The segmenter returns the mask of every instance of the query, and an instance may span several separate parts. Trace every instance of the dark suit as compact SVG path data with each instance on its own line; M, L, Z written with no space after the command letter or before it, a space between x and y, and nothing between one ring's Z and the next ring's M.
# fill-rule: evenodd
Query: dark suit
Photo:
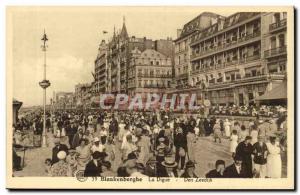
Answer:
M253 152L253 148L251 144L246 145L245 141L239 143L236 149L236 155L241 157L243 162L242 163L242 164L245 169L246 174L249 178L253 177L252 168L252 160L251 156Z
M182 147L185 151L186 153L187 151L187 140L186 136L182 133L179 133L174 136L174 145L176 149L175 158L175 160L178 164L181 158L181 169L183 169L185 164L185 156L181 157L179 154L180 147Z
M162 169L162 170L158 172L158 177L170 177L167 172L166 169ZM176 168L174 168L173 171L174 176L177 177L178 177L178 174Z
M84 173L84 177L96 177L100 176L101 172L102 172L101 167L101 163L99 162L97 163L97 167L93 160L91 160L86 166Z
M210 171L206 174L206 178L224 178L224 173L223 175L219 174L221 173L219 172L215 169Z
M263 142L261 146L259 142L256 142L253 146L253 150L254 158L253 160L255 164L263 165L267 163L267 160L264 155L267 150L267 145L264 143Z
M147 165L145 169L145 170L144 174L150 177L155 177L158 175L156 173L157 171L155 167L153 168L148 165Z
M224 178L247 178L246 173L245 175L245 170L242 165L240 173L238 173L236 168L235 165L236 164L233 164L225 168L224 174Z
M198 178L198 177L194 172L192 177L186 172L185 172L179 177L184 178Z
M52 165L60 160L58 158L57 156L58 152L63 151L65 151L68 156L68 147L66 145L62 144L61 144L57 146L55 146L52 150L52 162L51 160Z

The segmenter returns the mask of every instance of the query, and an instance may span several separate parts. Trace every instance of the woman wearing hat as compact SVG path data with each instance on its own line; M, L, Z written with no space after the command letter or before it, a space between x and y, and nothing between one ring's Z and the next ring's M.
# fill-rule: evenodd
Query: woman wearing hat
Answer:
M177 164L173 159L169 158L165 158L165 161L164 161L160 164L165 168L160 171L158 171L158 176L161 177L178 177L178 173L176 168L177 166Z
M68 177L72 176L72 171L70 165L66 162L66 158L67 154L65 151L62 151L58 152L57 156L59 160L59 161L52 165L51 170L50 168L50 173L52 177Z

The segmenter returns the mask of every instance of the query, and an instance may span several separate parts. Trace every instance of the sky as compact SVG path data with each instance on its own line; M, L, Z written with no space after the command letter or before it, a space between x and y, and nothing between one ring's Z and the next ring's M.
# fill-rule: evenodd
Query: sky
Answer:
M90 82L93 80L92 74L94 67L94 61L96 57L99 45L102 39L107 39L112 36L114 27L119 31L122 26L124 17L129 36L144 37L154 39L165 39L168 37L177 38L176 29L182 28L184 24L191 20L204 11L210 11L225 16L231 15L233 11L227 12L222 9L212 9L197 7L87 7L11 7L7 12L8 27L11 33L6 36L12 36L12 45L11 50L12 54L13 88L13 97L18 100L23 102L23 106L42 105L43 91L37 83L43 79L43 53L41 49L42 42L41 40L44 30L48 36L47 61L47 79L51 81L51 86L47 90L47 103L49 103L54 91L56 92L60 91L73 92L76 84ZM103 29L109 33L103 35L102 33Z

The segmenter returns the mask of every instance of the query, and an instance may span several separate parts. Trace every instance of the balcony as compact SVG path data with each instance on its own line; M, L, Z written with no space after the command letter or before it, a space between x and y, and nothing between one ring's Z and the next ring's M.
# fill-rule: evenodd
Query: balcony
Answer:
M188 77L188 73L183 73L175 76L178 78L187 78Z
M156 75L142 74L138 74L138 77L149 78L172 78L172 75L162 75L164 74Z
M169 86L158 84L144 84L144 88L150 88L163 89L171 87Z
M199 69L192 70L191 73L190 71L191 75L193 75L204 72L210 72L208 71L213 70L220 69L232 66L239 65L251 62L258 60L260 60L260 54L255 54L257 55L247 56L245 58L241 58L238 60L229 61L221 63L215 64L210 65L210 66Z
M285 78L285 74L279 73L275 74L266 74L253 76L249 76L245 77L237 78L234 80L229 80L222 82L213 82L215 83L209 82L208 89L223 88L234 87L240 85L253 83L251 82L267 82L273 80L282 80Z
M278 56L283 55L287 53L286 48L286 46L281 46L283 47L279 47L268 50L267 49L264 53L265 58L269 58Z
M240 37L235 40L230 41L223 44L212 47L208 47L208 49L203 50L197 53L193 53L191 56L191 60L195 60L201 57L201 58L218 53L223 52L227 50L232 49L239 46L243 45L259 40L260 36L260 32L258 31L241 37Z
M283 19L278 22L273 23L269 25L269 31L272 32L285 28L286 28L287 24L287 19Z

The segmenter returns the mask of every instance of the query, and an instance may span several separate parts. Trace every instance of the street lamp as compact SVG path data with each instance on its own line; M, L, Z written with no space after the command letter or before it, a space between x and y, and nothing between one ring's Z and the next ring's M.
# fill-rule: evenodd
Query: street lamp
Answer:
M46 90L50 85L50 81L48 80L46 80L46 50L47 46L46 43L48 40L47 36L44 29L44 34L41 40L43 41L42 50L44 53L44 77L42 81L38 83L43 90L43 125L42 142L42 147L47 147L46 138Z

